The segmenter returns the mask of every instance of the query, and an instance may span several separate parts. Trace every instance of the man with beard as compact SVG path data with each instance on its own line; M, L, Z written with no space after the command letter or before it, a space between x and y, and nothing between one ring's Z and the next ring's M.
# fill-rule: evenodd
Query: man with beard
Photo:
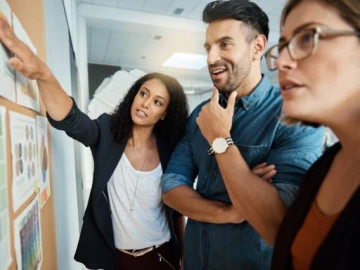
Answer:
M267 15L254 3L246 0L213 1L207 5L203 13L203 21L207 23L205 47L210 75L215 87L211 99L200 104L189 117L185 133L172 156L161 182L164 202L184 215L189 217L186 227L185 238L185 269L269 269L274 241L280 224L287 208L293 201L298 191L298 187L305 172L321 153L322 135L322 128L292 126L288 126L280 121L282 102L279 88L271 85L266 76L261 73L260 64L267 42L269 31ZM271 182L265 181L250 170L254 165L263 162L276 165L276 172ZM196 177L198 178L195 191L193 185Z

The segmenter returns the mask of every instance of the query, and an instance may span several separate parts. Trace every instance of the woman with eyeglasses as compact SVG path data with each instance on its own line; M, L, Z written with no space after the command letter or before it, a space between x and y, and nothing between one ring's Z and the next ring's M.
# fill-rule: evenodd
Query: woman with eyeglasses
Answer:
M360 217L360 192L359 188L360 178L360 0L289 0L283 11L281 23L281 36L279 44L269 49L265 56L270 70L278 69L286 122L316 125L320 124L330 127L340 141L329 149L315 162L306 175L296 200L288 211L278 232L271 269L360 269Z

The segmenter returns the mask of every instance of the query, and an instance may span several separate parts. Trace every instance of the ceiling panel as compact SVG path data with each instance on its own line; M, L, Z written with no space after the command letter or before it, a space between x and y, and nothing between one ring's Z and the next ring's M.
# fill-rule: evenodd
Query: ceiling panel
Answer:
M172 4L174 0L146 0L145 4L143 6L142 11L150 12L155 13L165 14L166 12Z
M108 57L113 58L120 57L120 53L121 55L124 51L123 47L119 47L115 48L115 47L112 48L108 47L106 51L106 56L105 54L106 59Z
M93 36L91 38L91 47L96 48L106 48L108 43L108 38L104 38Z
M119 0L92 0L92 3L98 5L108 6L113 7L117 7L118 1Z
M112 30L110 37L108 42L107 49L108 54L115 54L116 52L123 51L127 45L129 41L129 38L131 34L130 32Z
M125 51L139 51L141 47L147 46L146 45L147 43L150 38L150 34L146 33L138 33L132 32L134 33L131 33L127 43L125 47Z
M117 6L120 8L130 9L137 10L142 10L142 8L146 0L135 0L137 1L131 0L119 0Z
M151 56L155 55L155 52L158 51L162 51L164 47L168 45L168 41L167 37L162 36L160 40L154 38L154 36L152 36L139 50L139 57L144 57L145 55L145 58L149 59L153 58Z
M202 20L202 13L205 7L208 3L207 1L205 2L206 1L198 3L194 9L189 13L188 17L192 19L201 20Z
M124 50L125 46L127 46L128 41L129 40L125 38L123 39L117 39L111 38L108 43L107 49L109 52L114 51L120 50Z
M125 30L121 30L120 29L116 30L112 30L111 33L111 38L116 39L128 39L131 33L131 32Z
M108 29L98 28L94 28L94 26L91 30L91 36L93 37L100 38L104 38L108 39L110 35L110 30Z
M172 4L168 9L166 13L167 15L171 15L176 16L186 17L195 9L198 4L198 2L191 1L187 0L174 0ZM180 14L176 14L176 12L181 12Z
M99 63L104 63L105 50L93 50L93 47L92 50L90 58L92 62Z
M108 63L110 65L118 65L118 64L120 60L120 58L121 52L118 52L114 55L107 54L104 59L104 62Z

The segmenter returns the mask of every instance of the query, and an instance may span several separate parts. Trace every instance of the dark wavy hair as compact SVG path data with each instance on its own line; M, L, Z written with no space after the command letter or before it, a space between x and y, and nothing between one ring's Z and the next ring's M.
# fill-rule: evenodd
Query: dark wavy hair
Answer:
M268 17L264 11L255 3L247 0L219 0L208 3L203 11L202 21L209 24L217 20L230 19L238 20L242 22L252 30L264 35L268 40L269 30L269 21Z
M131 116L131 109L134 99L142 85L147 81L153 79L158 79L165 85L170 97L170 103L168 104L166 116L164 120L160 120L156 123L153 131L157 137L163 137L168 144L167 146L172 150L180 139L183 133L189 112L187 100L183 88L178 81L174 78L161 73L149 73L138 79L130 88L120 103L116 108L112 114L111 125L111 130L114 136L115 141L119 143L127 142L127 141L132 135L133 122Z

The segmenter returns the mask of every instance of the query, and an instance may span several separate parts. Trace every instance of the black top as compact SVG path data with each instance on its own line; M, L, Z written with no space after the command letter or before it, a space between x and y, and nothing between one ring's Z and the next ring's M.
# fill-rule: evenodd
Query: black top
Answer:
M74 100L73 106L71 110L64 120L60 121L55 121L48 114L47 116L51 125L56 128L65 131L69 136L85 145L90 147L94 161L94 166L93 183L90 194L89 201L83 219L83 224L78 245L75 256L75 260L83 263L87 268L94 269L114 269L115 261L115 246L110 207L107 190L107 184L117 165L126 147L126 143L116 143L110 127L111 120L111 116L107 114L103 114L95 120L91 120L88 116L79 110ZM163 172L172 153L166 148L166 142L157 137L157 147ZM174 233L174 226L171 218L174 212L171 208L167 208L167 216L171 233L171 241L175 254L179 259L179 244Z
M321 185L330 167L335 156L341 148L341 144L337 143L326 151L313 165L305 176L297 198L289 209L280 227L275 245L271 269L277 270L288 269L292 269L292 262L291 247L295 237L301 227ZM360 190L359 187L341 213L323 242L319 249L316 253L312 262L311 269L336 269L340 270L353 269L360 269L360 260L357 258L360 253L359 242L360 244ZM346 179L339 179L339 181L346 181Z

